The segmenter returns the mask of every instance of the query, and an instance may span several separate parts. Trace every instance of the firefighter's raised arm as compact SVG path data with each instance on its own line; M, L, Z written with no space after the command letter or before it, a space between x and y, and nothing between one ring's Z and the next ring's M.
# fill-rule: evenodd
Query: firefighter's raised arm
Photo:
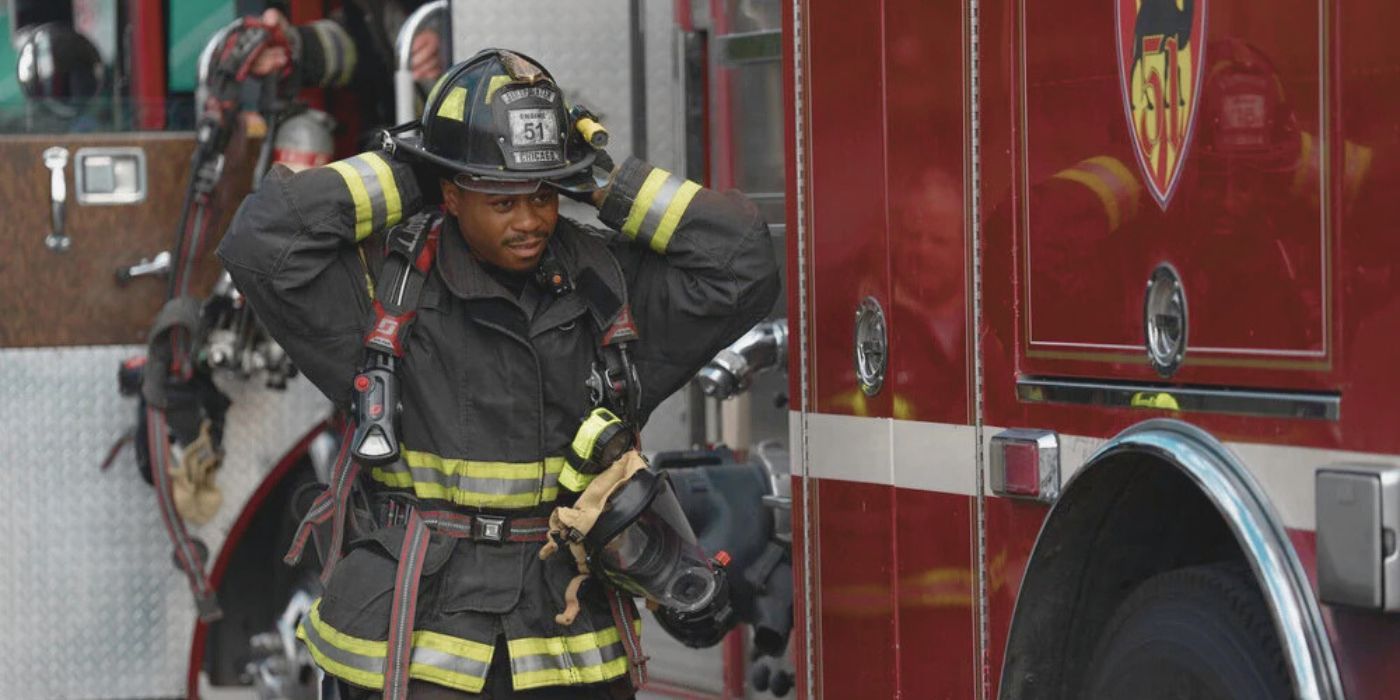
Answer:
M600 207L599 219L625 236L627 243L614 249L627 277L631 308L643 336L636 357L642 380L643 416L692 378L704 363L762 319L770 311L782 288L768 225L752 202L738 192L718 192L639 160L630 158L615 174Z
M276 340L285 348L297 367L333 401L342 402L350 396L350 382L360 357L363 337L371 311L372 282L369 267L358 244L417 212L423 204L413 168L378 152L370 152L294 174L283 166L275 166L258 190L243 202L217 252L222 262Z

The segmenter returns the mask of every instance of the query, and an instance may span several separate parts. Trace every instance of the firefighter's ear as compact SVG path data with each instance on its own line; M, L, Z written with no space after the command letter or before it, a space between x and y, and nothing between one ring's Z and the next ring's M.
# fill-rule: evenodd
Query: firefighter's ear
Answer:
M454 218L458 217L463 191L458 187L449 179L440 179L439 181L443 204L446 209Z

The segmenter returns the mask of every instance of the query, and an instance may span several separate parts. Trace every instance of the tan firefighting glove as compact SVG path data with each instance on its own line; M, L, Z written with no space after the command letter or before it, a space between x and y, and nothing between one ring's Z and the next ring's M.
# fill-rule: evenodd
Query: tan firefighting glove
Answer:
M559 542L567 543L580 572L570 582L565 591L566 609L555 617L560 625L571 625L580 610L577 596L579 588L589 575L586 560L586 553L582 544L583 537L591 530L613 493L636 473L647 468L647 463L636 450L630 450L605 470L596 476L572 507L556 507L550 517L550 538L538 554L543 560L557 552Z
M218 510L222 502L222 495L214 480L223 454L214 448L210 434L211 422L206 419L201 425L199 437L184 448L174 450L176 458L170 470L172 496L177 511L184 520L193 524L204 524L211 520Z

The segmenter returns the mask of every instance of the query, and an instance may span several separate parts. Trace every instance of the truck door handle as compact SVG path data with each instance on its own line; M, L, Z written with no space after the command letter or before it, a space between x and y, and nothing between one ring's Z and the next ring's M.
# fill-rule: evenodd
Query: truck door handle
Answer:
M144 258L135 265L119 268L116 273L118 283L124 284L134 278L146 276L163 276L168 274L171 268L171 255L169 251L162 251L149 259Z
M48 248L56 252L63 252L69 249L71 242L65 231L65 221L67 193L65 170L69 157L69 152L66 148L55 146L42 151L43 164L51 171L50 185L51 205L51 229L45 238L45 243Z

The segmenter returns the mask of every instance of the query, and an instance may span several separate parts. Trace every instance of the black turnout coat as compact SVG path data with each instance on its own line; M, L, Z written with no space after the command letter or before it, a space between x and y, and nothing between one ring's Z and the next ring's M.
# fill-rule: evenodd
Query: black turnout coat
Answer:
M401 369L403 458L396 464L366 470L374 489L415 499L422 507L472 513L545 515L562 493L563 452L592 405L585 380L598 357L599 335L613 322L578 292L556 298L531 284L518 297L484 271L449 216L444 220L435 265L426 279ZM742 194L715 192L634 159L617 172L599 218L612 230L598 230L561 217L548 246L573 279L627 302L641 336L631 351L640 377L641 419L690 379L705 362L767 314L781 289L767 224ZM278 166L243 204L217 253L249 302L304 375L337 404L347 404L371 319L375 256L363 250L382 231L422 209L424 199L412 168L376 151L295 174ZM627 674L627 661L599 582L582 588L583 613L568 627L554 621L575 568L567 553L540 562L537 543L488 544L434 534L425 559L413 638L411 678L479 693L499 638L505 637L515 689L608 682ZM396 562L405 529L386 526L352 543L300 633L325 671L358 687L381 687Z

